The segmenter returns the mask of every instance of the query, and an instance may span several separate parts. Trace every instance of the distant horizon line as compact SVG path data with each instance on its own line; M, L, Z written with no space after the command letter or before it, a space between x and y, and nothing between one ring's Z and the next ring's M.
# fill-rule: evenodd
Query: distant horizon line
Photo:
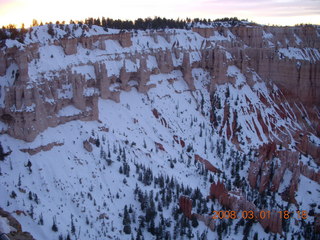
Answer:
M28 28L45 25L52 24L62 24L66 25L71 24L80 24L78 23L86 24L85 21L90 19L97 20L107 19L115 21L130 22L136 23L135 22L140 19L145 20L150 19L152 20L157 18L176 21L181 21L185 22L189 19L193 22L197 23L204 21L207 21L207 23L222 22L228 22L233 20L236 21L243 22L245 21L249 23L264 26L292 27L308 25L313 26L320 26L320 24L309 23L303 22L296 24L289 25L277 24L272 24L270 23L266 24L258 23L258 22L246 19L241 19L235 16L235 17L210 18L198 18L200 17L192 18L187 17L185 18L169 18L157 16L152 17L138 18L132 19L118 18L114 18L102 16L100 17L88 17L82 20L75 20L71 19L67 20L45 21L34 19L32 21L28 27L26 27L26 23L22 23L18 24L10 23L6 25L0 25L1 28L8 28L9 26L13 26L18 29L22 28L24 25L24 28ZM95 23L91 25L96 25ZM199 20L197 21L195 22L195 20Z

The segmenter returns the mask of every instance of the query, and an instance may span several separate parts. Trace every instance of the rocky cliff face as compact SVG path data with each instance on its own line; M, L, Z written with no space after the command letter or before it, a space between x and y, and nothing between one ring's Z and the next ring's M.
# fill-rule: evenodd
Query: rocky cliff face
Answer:
M195 28L192 32L141 33L149 38L143 47L147 46L146 50L137 50L139 43L138 37L131 33L107 34L76 38L64 38L46 42L38 43L31 43L22 47L8 47L1 50L0 74L3 76L2 81L10 78L11 84L3 84L1 120L9 126L4 132L16 138L31 141L41 132L47 128L75 119L90 120L97 120L97 109L96 102L98 97L119 101L119 92L123 90L128 91L134 86L141 92L146 92L155 85L149 84L151 74L170 73L174 70L180 70L190 89L195 90L192 75L192 69L197 68L208 69L211 77L210 90L214 91L215 85L233 81L227 74L228 66L236 65L249 80L253 78L247 69L253 69L263 81L276 83L291 104L299 98L311 116L312 126L316 128L318 117L313 112L313 106L319 105L320 98L319 87L320 70L319 65L319 49L318 29L310 27L283 28L254 26L242 26L230 28L223 27L215 28ZM73 60L62 66L57 67L60 55L50 54L51 59L43 55L50 49L54 53L63 51L66 56L71 55ZM59 115L59 111L68 106L73 106L80 111L77 117L72 116L68 118ZM108 69L114 61L122 61L123 65L119 72L108 73ZM79 61L85 49L92 51L85 54L94 55L86 61ZM159 37L166 42L164 49L159 43ZM181 41L183 34L189 35ZM43 62L42 66L37 66L38 62ZM33 73L29 74L30 68Z
M25 45L9 40L0 52L0 109L1 133L28 142L33 142L44 130L76 120L100 122L99 115L99 99L121 102L121 93L131 91L134 87L139 93L148 95L151 89L157 88L167 78L169 86L182 77L188 88L185 92L190 92L194 99L199 93L203 100L197 101L197 110L205 117L210 117L210 128L215 130L224 142L218 145L224 150L228 144L233 146L240 155L230 157L237 160L232 169L233 175L242 170L247 163L248 174L234 182L239 191L233 192L226 189L225 183L220 182L211 184L209 197L217 199L226 208L238 211L245 210L259 211L263 205L253 199L247 199L239 189L247 182L254 194L279 193L283 201L295 204L297 208L301 205L296 197L302 177L320 184L319 112L320 100L320 29L316 27L271 27L246 25L248 26L228 27L196 28L190 30L142 31L126 33L110 32L93 33L88 29L83 29L84 34L72 37L63 35L52 38L46 33L46 26L37 28L26 41ZM187 157L194 160L220 179L228 170L210 163L211 159L193 153L191 140L173 135L173 141L187 151ZM180 198L180 204L185 215L190 219L194 216L214 230L214 223L204 215L191 213L192 201L186 198ZM273 213L270 219L259 221L264 229L281 234L283 230L282 221ZM170 121L165 114L152 107L153 116L167 129L174 131ZM60 146L64 144L56 142L34 148L24 148L19 150L31 154L50 150L55 146ZM204 109L204 95L197 85L202 77L207 80L204 87L208 93L210 107L208 113ZM156 151L167 153L168 148L161 143L155 141ZM93 152L92 145L87 140L82 143L88 152ZM241 155L250 155L251 160L239 160ZM175 89L175 94L182 94L183 90ZM133 122L138 125L138 119Z

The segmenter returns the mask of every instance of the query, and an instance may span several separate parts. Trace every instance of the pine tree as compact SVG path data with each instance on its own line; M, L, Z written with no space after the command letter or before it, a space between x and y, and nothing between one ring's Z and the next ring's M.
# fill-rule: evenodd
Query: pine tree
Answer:
M143 238L141 227L140 225L137 232L136 239L134 240L142 240Z
M29 214L32 219L33 219L34 215L34 208L32 204L31 203L30 208Z
M173 238L173 239L177 239L179 234L179 227L177 223L174 227Z
M71 213L71 234L74 235L76 231L75 226L73 220L73 216Z
M53 24L48 24L47 28L48 27L47 33L48 32L49 35L53 38L55 34L53 27Z
M56 224L56 219L54 216L53 220L52 229L51 227L52 231L57 232L58 230L58 228Z
M39 203L39 199L36 193L34 195L34 200L38 205Z
M122 224L125 225L131 224L130 216L128 210L128 206L126 205L124 206L123 217Z
M161 202L158 202L158 209L157 207L158 212L162 212L163 211L162 207Z
M40 214L38 224L40 225L44 225L43 216L41 212Z
M124 210L123 219L123 223L124 227L123 230L125 233L126 234L131 234L131 225L130 227L131 221L130 216L128 210L127 205L125 205Z
M187 236L189 239L193 239L194 235L192 232L192 230L190 226L190 224L187 229Z
M28 196L29 200L33 200L32 193L30 190Z
M0 144L0 161L3 161L5 157L2 145L1 146L1 141Z
M123 229L124 233L128 235L131 234L131 226L129 225L125 225Z
M172 160L170 160L170 168L174 168L174 165Z
M32 172L32 168L31 170L32 164L30 160L28 160L26 167L28 167L29 172L31 175Z
M16 194L14 191L12 191L10 197L14 199L15 199L17 195Z
M152 219L149 225L148 231L153 235L155 235L156 231L155 233L155 223L153 219Z
M191 221L192 219L192 227L196 228L199 224L197 218L194 216L193 215Z

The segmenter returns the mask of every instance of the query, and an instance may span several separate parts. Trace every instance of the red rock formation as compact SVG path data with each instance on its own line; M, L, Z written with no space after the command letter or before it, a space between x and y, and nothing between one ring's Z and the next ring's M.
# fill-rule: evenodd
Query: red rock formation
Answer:
M290 203L296 204L297 208L298 206L298 205L295 198L295 192L297 191L299 183L300 171L299 169L295 169L293 173L292 179L290 183L289 190L288 195L289 193L289 199L288 199Z
M309 141L309 134L300 132L297 132L295 136L295 140L297 141L297 148L300 152L304 154L308 154L312 156L315 160L318 165L320 165L320 147L316 146L316 145Z
M107 75L107 72L105 63L95 63L94 66L95 73L98 87L99 87L100 91L100 95L102 99L110 99L112 94L109 89L111 80Z
M238 193L230 192L227 191L223 183L218 182L212 184L210 188L210 196L213 197L219 201L221 205L225 206L226 208L237 212L241 211L253 211L255 216L258 216L260 211L254 204L248 201L242 196ZM282 221L279 215L276 211L272 211L269 218L257 218L263 228L272 232L282 234Z
M117 34L108 34L94 35L87 37L82 37L77 40L81 43L82 47L91 50L98 48L102 50L106 50L107 47L105 43L106 40L111 40L118 41L121 46L124 47L128 47L132 46L131 33L121 33ZM56 43L57 46L60 43ZM64 47L64 45L61 46Z
M185 147L185 143L181 138L180 140L180 144L183 149Z
M141 59L140 57L140 67L137 74L139 79L138 91L142 93L147 93L148 90L156 86L155 84L146 84L149 82L151 73L150 72L147 67L146 57L142 57Z
M275 211L271 211L270 216L270 218L259 219L259 221L262 227L267 231L267 230L273 232L273 233L277 233L282 234L282 220L279 215L280 214Z
M87 49L92 50L94 49L93 45L94 41L93 37L81 37L79 41L81 43L82 47Z
M206 226L210 228L211 232L215 230L215 222L209 214L209 216L199 215L201 214L192 213L192 200L187 197L183 196L182 195L179 199L179 205L180 209L186 217L190 219L195 218L199 221L202 221Z
M174 135L173 138L176 143L179 144L179 137L176 135Z
M21 225L17 220L17 219L13 217L10 213L0 208L0 216L7 219L10 226L17 230L16 231L12 231L8 234L7 234L10 239L13 240L35 240L32 235L28 232L23 232L22 229Z
M204 159L197 154L194 155L196 161L198 161L204 164L206 169L212 172L217 173L221 173L221 170L220 170L212 165L208 160Z
M192 200L186 197L182 196L179 199L179 204L180 208L184 214L184 215L190 219L191 219L192 213L191 215L192 207Z
M249 27L243 26L238 26L240 27L232 28L230 29L232 33L238 37L247 45L253 48L261 48L262 46L262 38L263 36L262 31L263 31L261 27L259 26L255 27L253 26Z
M214 29L212 28L202 28L196 27L198 28L192 28L192 31L197 33L201 35L202 37L207 38L213 36Z
M194 81L192 75L191 67L190 62L190 57L188 52L184 52L183 59L182 67L182 71L184 79L188 85L189 89L191 90L195 90Z
M131 33L127 32L125 33L120 33L119 36L119 42L122 47L128 47L132 46L131 35Z
M198 214L192 214L192 217L196 217L198 221L200 221L204 223L207 227L209 227L210 230L213 231L215 230L215 220L211 218L213 217L209 216L206 216Z
M160 114L159 113L157 110L158 109L152 109L152 111L153 115L157 118L155 119L158 119Z
M63 38L65 39L61 39L61 44L63 48L66 55L70 55L78 53L77 52L77 47L78 39L76 38L68 39L70 38Z
M270 144L265 144L259 148L259 159L256 161L250 163L249 171L248 174L248 178L250 186L253 188L259 187L259 192L262 192L266 190L269 184L270 174L270 161L273 156L274 152L275 152L276 146L274 143L268 143ZM257 181L260 176L260 182L257 182Z
M257 111L257 119L259 123L262 128L263 132L266 137L269 137L269 131L267 126L263 120L261 114L260 110L258 108ZM264 104L268 106L268 103L266 103ZM262 97L261 99L263 99Z
M86 81L83 75L79 74L74 74L70 73L68 74L69 80L70 83L71 81L73 93L72 101L74 106L79 109L79 110L84 111L86 107L86 102L84 96L84 90L86 87Z
M85 148L88 152L92 152L93 149L92 146L88 140L85 140L83 143L83 144L84 150Z
M170 51L168 49L165 51L160 50L162 51L157 52L155 56L157 60L160 73L168 73L172 72L174 68L173 67L172 55Z
M126 69L125 60L123 64L123 65L120 70L120 76L119 76L121 83L121 88L122 90L126 90L127 91L131 89L131 88L132 87L128 86L128 82L130 79L130 77L131 73L126 71Z
M32 148L24 149L20 149L21 152L23 152L27 153L31 155L34 155L40 152L41 151L48 151L52 149L53 147L57 146L61 146L65 145L63 143L54 142L44 145L42 145L36 148L30 149Z
M275 167L275 171L274 174L272 178L272 185L270 189L271 191L276 192L278 191L279 187L284 175L286 168L286 164L285 164L281 162L281 166L278 166L278 163Z
M155 142L156 148L162 151L165 151L165 149L161 143L159 143Z
M0 76L4 76L6 73L6 67L7 69L6 63L5 56L4 52L0 51Z
M229 125L229 121L228 120L230 116L229 107L229 105L227 104L225 104L224 109L223 120L219 134L220 136L222 135L222 131L225 125L226 125L228 129ZM229 134L227 134L227 138L229 138L231 134L230 129L226 131L229 131Z

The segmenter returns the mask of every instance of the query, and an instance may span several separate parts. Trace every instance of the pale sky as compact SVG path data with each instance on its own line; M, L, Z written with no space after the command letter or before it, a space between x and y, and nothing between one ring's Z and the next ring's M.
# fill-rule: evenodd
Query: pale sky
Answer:
M224 17L235 17L247 19L262 24L293 25L299 23L305 23L320 24L320 0L155 0L85 0L56 0L52 1L46 0L0 0L0 26L7 25L11 23L20 26L22 22L27 26L31 25L33 18L43 22L56 21L83 20L88 17L100 17L104 16L116 19L133 19L158 16L169 18L208 18L212 19Z

